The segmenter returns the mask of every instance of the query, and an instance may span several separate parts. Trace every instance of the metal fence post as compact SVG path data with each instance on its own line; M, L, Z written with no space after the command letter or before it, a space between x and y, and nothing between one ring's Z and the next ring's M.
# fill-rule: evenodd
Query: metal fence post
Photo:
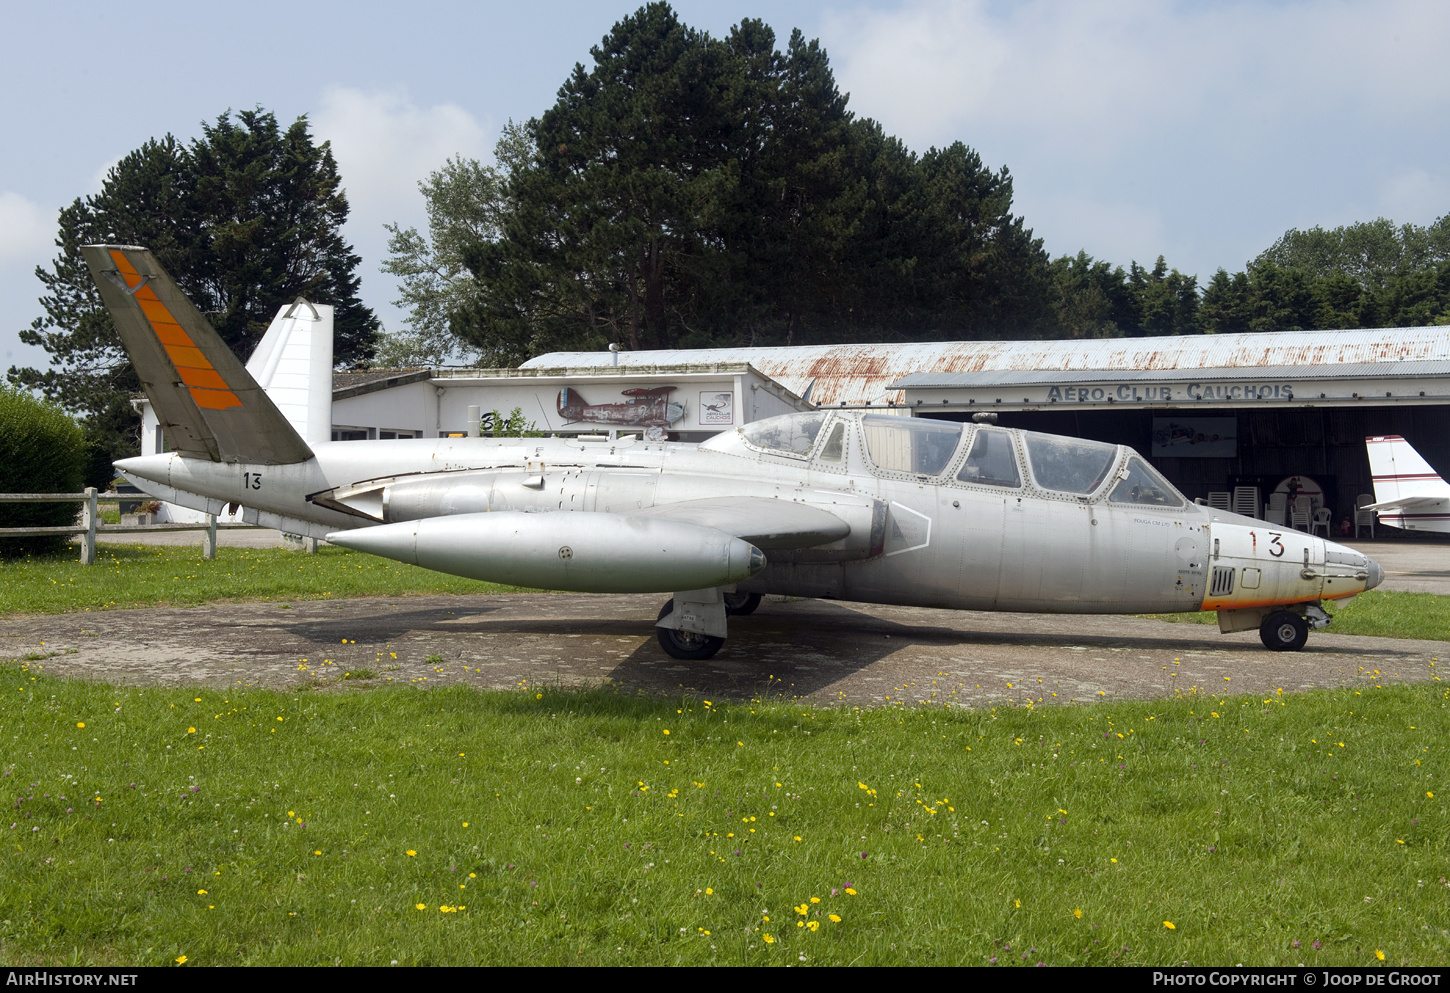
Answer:
M85 499L83 506L83 523L86 529L85 533L82 538L80 561L82 565L91 565L95 563L96 547L96 535L98 518L97 491L95 487L86 487L84 491Z
M207 514L207 526L203 536L203 556L205 560L214 560L216 556L217 540L217 516L213 514Z

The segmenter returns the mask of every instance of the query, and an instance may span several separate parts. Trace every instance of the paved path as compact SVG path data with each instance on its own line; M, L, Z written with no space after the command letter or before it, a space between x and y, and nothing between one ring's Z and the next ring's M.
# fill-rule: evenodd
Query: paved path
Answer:
M175 531L150 533L114 534L97 533L97 541L110 544L138 544L201 547L203 532L199 531ZM282 532L273 529L253 528L219 528L218 533L218 547L275 548L283 545Z
M1441 663L1450 668L1450 643L1358 637L1315 632L1302 653L1268 653L1253 633L1220 636L1215 626L1116 616L1054 616L969 612L767 599L753 617L731 619L731 640L715 659L700 664L673 660L660 651L651 626L663 597L523 594L254 603L0 618L0 658L57 653L36 663L52 673L141 685L357 686L393 683L431 687L460 683L484 687L533 685L598 686L607 682L648 693L690 690L736 700L766 695L865 705L936 699L974 705L1031 699L1042 703L1159 697L1197 686L1209 692L1255 692L1432 679ZM366 682L341 678L363 669L373 674Z

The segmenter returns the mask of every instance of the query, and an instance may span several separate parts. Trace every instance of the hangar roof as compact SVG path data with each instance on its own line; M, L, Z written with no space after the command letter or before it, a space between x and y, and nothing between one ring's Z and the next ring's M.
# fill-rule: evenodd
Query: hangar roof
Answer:
M1291 380L1309 378L1317 380L1444 377L1450 375L1450 360L1323 364L1315 365L1160 369L1111 371L1114 382L1158 382L1187 380L1208 381L1240 379L1250 370L1255 378ZM950 372L923 372L906 376L889 385L894 389L949 389L961 387L1023 385L1088 382L1102 380L1105 369L1071 369L1067 370Z
M1316 380L1347 375L1347 365L1370 366L1387 373L1391 364L1450 363L1450 331L1442 327L1326 331L1308 331L1078 340L984 341L728 348L628 352L555 352L527 361L522 368L566 369L579 372L615 365L642 371L648 367L745 362L799 396L811 389L810 399L817 404L883 404L889 401L903 402L900 380L922 373L987 374L990 382L1002 384L1006 373L1024 373L1041 383L1043 373L1108 372L1116 382L1149 371L1159 380L1176 371L1209 380L1208 371L1237 376L1252 368L1255 375L1278 376L1290 369L1302 377L1310 366ZM1445 375L1424 370L1421 375Z

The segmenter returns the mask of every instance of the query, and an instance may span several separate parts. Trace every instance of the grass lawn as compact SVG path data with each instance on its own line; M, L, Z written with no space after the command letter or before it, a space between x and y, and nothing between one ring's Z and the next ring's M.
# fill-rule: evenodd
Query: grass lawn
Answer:
M215 561L203 560L200 547L98 543L96 565L80 566L75 553L0 560L0 613L55 613L162 605L180 605L236 599L308 599L415 594L511 592L514 588L450 576L382 558L328 546L311 555L292 550L220 547Z
M1056 707L823 709L799 704L646 697L620 690L487 692L335 682L307 690L123 688L54 678L38 660L0 664L0 786L10 803L0 865L0 960L10 964L460 964L1035 965L1096 964L1443 965L1450 961L1450 820L1445 809L1450 687L1432 683L1246 697L1186 694L1167 700ZM54 612L224 600L500 590L336 548L317 553L223 548L214 563L185 547L102 545L100 566L39 558L0 563L0 611ZM1338 611L1332 631L1445 638L1447 597L1374 591Z
M795 704L647 698L619 691L361 689L343 682L326 691L135 689L51 678L33 661L0 669L0 780L11 800L0 872L0 960L10 964L391 964L997 964L1352 964L1444 964L1450 960L1450 783L1445 782L1450 693L1440 682L1258 697L1197 697L1076 707L818 709Z

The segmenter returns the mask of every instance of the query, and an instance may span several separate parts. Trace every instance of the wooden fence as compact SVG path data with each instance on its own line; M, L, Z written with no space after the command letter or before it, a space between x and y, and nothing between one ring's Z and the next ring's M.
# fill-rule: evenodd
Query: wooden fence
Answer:
M170 531L203 531L203 557L208 560L215 559L218 529L256 529L255 525L219 525L215 515L208 515L205 523L188 524L110 525L100 523L98 500L132 500L145 499L145 494L99 493L93 486L80 493L18 493L0 494L0 503L34 502L39 503L77 502L83 504L80 524L55 527L0 528L0 536L53 534L60 535L81 535L81 565L94 564L96 557L96 538L98 534L151 533Z

